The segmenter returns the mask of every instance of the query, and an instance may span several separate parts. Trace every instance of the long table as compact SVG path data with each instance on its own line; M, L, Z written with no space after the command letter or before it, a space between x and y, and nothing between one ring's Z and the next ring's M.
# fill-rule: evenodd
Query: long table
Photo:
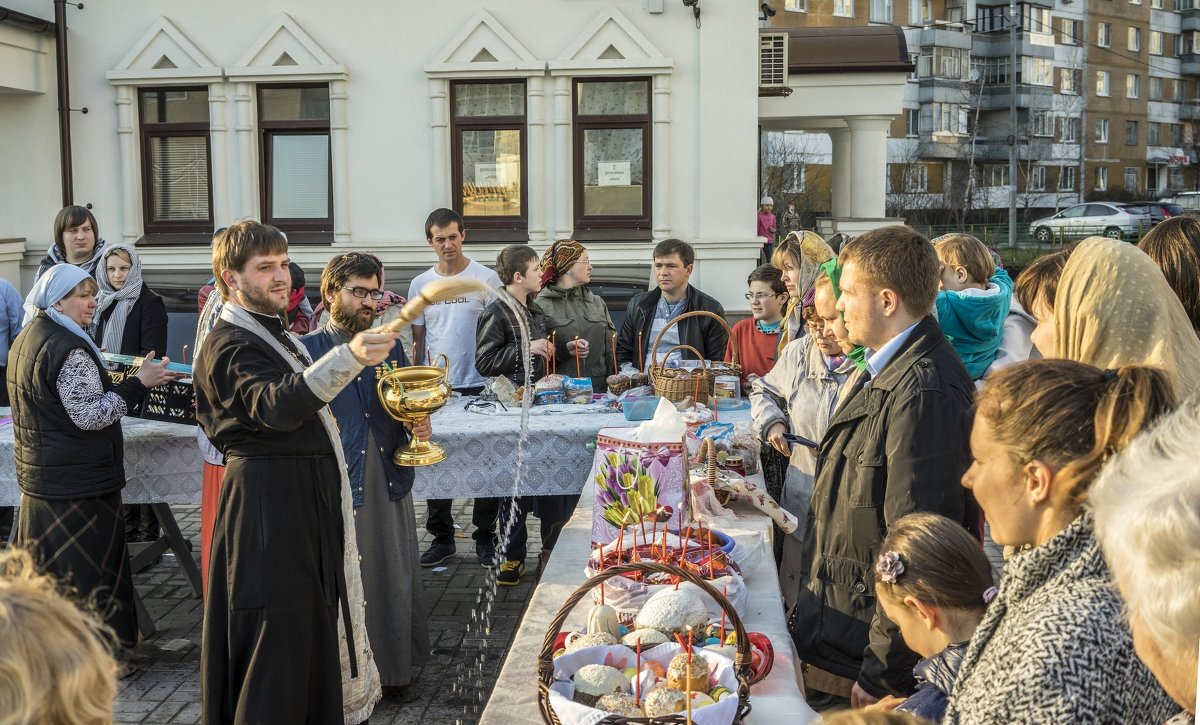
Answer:
M480 725L507 725L514 722L534 722L538 711L536 662L547 629L563 603L585 579L584 568L591 546L593 485L585 485L576 510L561 535L529 603L482 716ZM746 505L737 503L734 509L741 517L738 530L727 530L741 540L746 534L761 537L769 548L753 571L745 572L748 592L746 610L740 613L746 630L760 632L768 636L775 650L774 664L768 677L751 688L751 711L745 721L751 725L804 724L818 722L819 716L805 703L796 654L785 622L777 571L770 553L771 522L767 517ZM575 631L585 630L590 598L586 596L566 620L566 627Z
M194 504L199 502L203 460L196 441L196 428L192 426L127 417L121 421L125 440L126 487L122 492L123 503L150 503L161 526L162 536L153 542L129 544L132 571L140 571L153 563L168 550L173 552L195 595L201 597L201 577L187 540L183 537L170 506L174 504ZM11 423L0 424L0 506L18 506L21 500L15 473L13 430ZM144 637L152 636L156 627L136 589L134 599L139 627Z
M467 399L454 398L432 417L433 439L447 450L446 462L416 469L413 500L512 495L520 422L519 407L493 408L495 415L464 410ZM195 439L195 427L127 417L122 421L125 440L125 463L127 482L122 499L128 503L199 504L203 460ZM591 470L592 454L585 446L601 427L631 425L618 413L577 413L535 408L531 412L522 495L577 494L583 477L579 472ZM12 425L1 425L0 430L0 505L19 506L20 495L15 478Z

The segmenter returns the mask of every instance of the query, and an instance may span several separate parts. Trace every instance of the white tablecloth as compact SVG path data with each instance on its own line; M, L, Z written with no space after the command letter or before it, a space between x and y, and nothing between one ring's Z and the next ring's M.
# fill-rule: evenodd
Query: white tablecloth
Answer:
M550 560L525 612L481 720L481 725L507 725L518 722L538 722L536 661L549 624L563 603L584 580L583 569L591 544L591 509L594 486L584 487L576 512L561 534ZM785 623L777 572L773 558L767 554L753 571L745 572L749 598L741 618L747 630L760 632L768 636L775 649L774 665L768 677L751 688L751 712L745 721L750 724L775 725L782 723L801 725L820 720L817 715L804 701L795 651ZM753 509L738 505L741 527L762 537L769 536L771 521ZM586 596L566 621L567 628L579 631L585 629L590 600ZM739 530L727 528L727 532L742 535Z
M192 426L127 417L122 422L125 444L124 463L127 481L122 497L123 503L199 504L203 461L196 440L196 427ZM0 505L10 506L19 505L20 495L15 475L13 429L11 423L0 424Z
M417 469L413 493L415 499L442 498L464 498L512 495L515 477L517 446L520 427L519 406L509 406L508 413L489 415L464 410L465 399L454 399L431 417L433 440L447 450L447 459L441 463ZM601 428L632 425L619 413L551 412L548 408L565 408L570 406L551 406L531 409L529 434L525 449L525 470L521 495L577 494L592 465L593 455L585 446Z

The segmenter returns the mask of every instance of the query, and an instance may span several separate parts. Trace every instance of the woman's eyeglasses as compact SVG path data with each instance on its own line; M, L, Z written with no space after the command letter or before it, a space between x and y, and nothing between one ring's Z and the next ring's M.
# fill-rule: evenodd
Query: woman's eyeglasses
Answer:
M776 294L760 293L746 293L744 296L746 300L755 301L765 300L769 298L781 296L783 293Z
M384 297L384 292L377 289L371 289L360 287L343 287L342 289L350 293L356 298L361 299L365 299L369 296L372 300L379 301Z

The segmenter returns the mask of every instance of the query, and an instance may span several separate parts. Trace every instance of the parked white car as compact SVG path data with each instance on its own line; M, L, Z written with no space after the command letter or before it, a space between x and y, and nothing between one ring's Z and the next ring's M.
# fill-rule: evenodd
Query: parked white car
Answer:
M1105 202L1090 202L1069 207L1052 216L1036 220L1030 226L1030 233L1038 242L1045 243L1058 239L1079 238L1090 236L1104 236L1116 239L1129 239L1136 240L1153 226L1153 217L1140 207L1122 208L1121 204Z

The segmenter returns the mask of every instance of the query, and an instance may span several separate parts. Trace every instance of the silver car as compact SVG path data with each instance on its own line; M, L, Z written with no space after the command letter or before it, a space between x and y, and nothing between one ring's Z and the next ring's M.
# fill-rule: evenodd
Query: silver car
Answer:
M1104 236L1116 239L1131 239L1136 240L1153 226L1153 218L1143 209L1137 207L1123 208L1120 204L1104 202L1090 202L1069 207L1052 216L1036 220L1030 226L1030 233L1038 242L1045 243L1058 239Z

